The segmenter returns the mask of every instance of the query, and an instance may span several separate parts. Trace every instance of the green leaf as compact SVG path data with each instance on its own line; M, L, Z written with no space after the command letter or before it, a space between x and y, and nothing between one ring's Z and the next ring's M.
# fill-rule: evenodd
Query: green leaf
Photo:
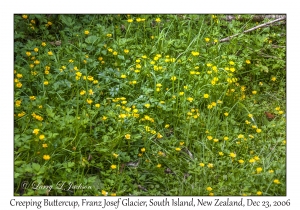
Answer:
M103 136L102 137L103 141L108 141L109 140L109 136L105 135Z
M122 60L125 60L125 57L122 55L118 55L118 58Z
M68 162L68 167L70 168L74 166L76 164L73 162Z
M18 178L20 175L20 173L15 172L14 175L14 179Z
M14 165L17 166L19 166L25 163L25 161L14 161Z
M71 26L75 23L72 19L72 18L66 15L60 15L60 18L62 22L63 23L68 26Z
M30 165L26 165L24 168L25 171L28 172L32 172L32 167Z
M89 45L85 48L89 51L91 51L95 49L95 47L90 45Z
M96 36L90 36L86 38L85 41L86 43L91 44L92 44L98 40L98 37Z
M15 147L20 147L22 144L21 139L19 134L15 135L14 139Z
M32 163L32 167L35 171L39 171L40 169L40 165L35 163Z
M52 118L55 116L55 113L53 113L53 109L46 108L47 115Z

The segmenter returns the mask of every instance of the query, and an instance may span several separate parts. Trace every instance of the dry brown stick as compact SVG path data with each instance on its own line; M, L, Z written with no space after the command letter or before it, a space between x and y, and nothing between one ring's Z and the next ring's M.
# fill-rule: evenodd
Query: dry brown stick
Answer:
M259 28L265 27L279 21L281 21L285 19L286 19L286 17L282 17L282 18L277 19L263 24L256 26L241 33L237 34L224 38L219 41L220 43L222 42L226 42L233 38L234 37L235 37L243 33L247 33L255 30Z
M255 15L252 17L252 21L258 22L262 21L267 18L268 19L277 19L287 16L283 14L282 15L268 14L270 15L265 14L263 15ZM229 21L236 20L240 21L249 20L240 15L235 16L233 15L226 15L226 17L225 18L221 18L222 20Z

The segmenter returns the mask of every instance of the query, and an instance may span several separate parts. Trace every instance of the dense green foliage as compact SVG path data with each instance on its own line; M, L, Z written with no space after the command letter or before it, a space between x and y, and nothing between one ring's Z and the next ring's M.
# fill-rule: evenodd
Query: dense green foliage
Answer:
M14 22L14 72L15 77L14 86L15 113L14 124L14 179L15 195L216 195L286 195L286 126L285 115L286 101L285 88L286 83L285 58L286 34L285 24L276 24L244 34L240 33L261 23L252 22L252 15L242 15L239 20L226 21L225 15L31 15L15 15ZM63 183L90 187L66 190L57 187ZM218 40L238 33L242 34L226 42ZM50 190L39 188L37 185L54 187ZM270 112L273 116L266 117L265 112ZM136 163L137 167L130 166L132 161Z

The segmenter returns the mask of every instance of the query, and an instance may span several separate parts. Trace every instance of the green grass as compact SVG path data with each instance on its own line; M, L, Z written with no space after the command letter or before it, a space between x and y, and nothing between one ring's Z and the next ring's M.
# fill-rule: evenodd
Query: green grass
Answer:
M165 195L243 195L286 195L286 115L285 24L279 24L242 34L227 42L218 42L223 38L242 32L259 24L252 21L252 15L242 15L241 20L226 21L223 15L32 15L14 15L14 51L15 63L14 114L14 195ZM65 190L58 187L63 182L71 184L88 188ZM36 188L37 183L41 186L54 186L51 190ZM265 115L266 111L275 115L274 119L268 120ZM137 162L139 166L131 167L128 162Z

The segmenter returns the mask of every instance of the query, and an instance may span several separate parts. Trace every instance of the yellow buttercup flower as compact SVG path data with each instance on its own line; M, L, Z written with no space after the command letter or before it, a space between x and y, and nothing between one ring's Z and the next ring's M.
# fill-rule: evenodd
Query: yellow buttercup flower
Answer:
M19 88L23 87L22 86L22 83L19 82L15 85Z
M211 136L207 136L208 141L209 140L212 140L214 138Z
M236 154L234 153L230 153L230 155L229 156L233 158L237 157L236 156Z
M157 138L159 139L164 137L159 133L157 133Z
M206 189L207 191L211 191L214 190L210 187L207 187Z
M199 166L204 167L206 165L203 163L199 163Z
M20 100L16 100L15 104L18 108L20 106L22 101Z
M200 53L195 51L193 51L191 52L193 56L199 56Z
M102 195L107 196L107 194L109 193L104 190L102 190L101 193Z
M87 103L90 104L94 101L90 99L87 99Z
M94 93L92 89L89 90L89 95L93 95Z
M80 95L85 95L86 91L85 90L81 90L80 93Z
M256 172L258 173L262 173L261 172L263 169L260 167L258 167L257 169L256 167Z
M39 129L34 129L33 132L36 136L39 132Z
M190 103L191 102L194 100L192 97L188 97L187 99Z
M49 155L43 155L43 159L47 161L51 158L50 157Z
M257 156L256 156L253 158L257 161L261 159Z

